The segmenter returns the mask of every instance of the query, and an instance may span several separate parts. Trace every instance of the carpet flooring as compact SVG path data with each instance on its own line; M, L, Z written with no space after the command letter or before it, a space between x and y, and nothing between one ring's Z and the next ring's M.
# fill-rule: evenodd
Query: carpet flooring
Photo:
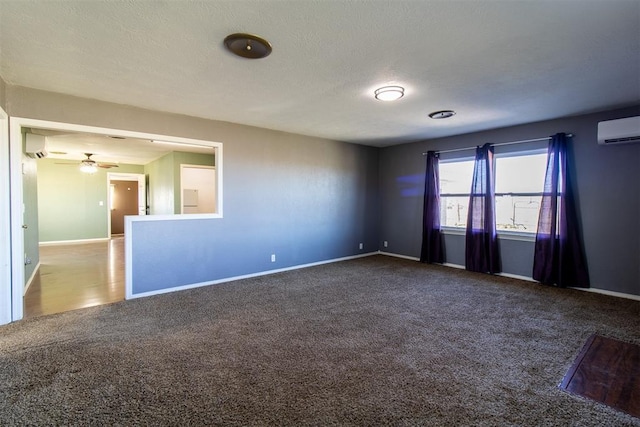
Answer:
M0 425L239 425L548 426L640 426L640 420L605 405L562 391L558 386L587 339L594 333L640 344L640 302L573 290L558 289L513 279L484 275L380 255L31 319L0 327Z

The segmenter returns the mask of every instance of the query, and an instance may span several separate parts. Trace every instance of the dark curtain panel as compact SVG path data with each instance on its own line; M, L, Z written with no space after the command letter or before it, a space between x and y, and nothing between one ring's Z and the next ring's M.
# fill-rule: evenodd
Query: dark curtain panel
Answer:
M500 273L500 260L495 217L495 190L494 151L490 144L486 144L476 149L476 154L467 221L465 256L465 265L467 270L485 273Z
M426 263L444 263L444 249L440 226L440 202L439 179L439 162L438 155L432 151L427 152L427 159L425 179L424 206L423 213L423 226L422 247L420 261Z
M571 179L567 169L568 160L567 155L570 138L562 132L551 137L548 150L548 156L543 195L540 210L535 246L533 272L533 279L549 285L555 284L560 287L589 287L589 277L580 236Z

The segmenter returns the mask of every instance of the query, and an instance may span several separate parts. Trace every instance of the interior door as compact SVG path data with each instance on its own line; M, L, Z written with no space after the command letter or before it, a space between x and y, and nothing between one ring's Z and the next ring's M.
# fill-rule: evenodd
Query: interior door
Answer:
M147 192L146 177L144 174L126 173L118 173L108 172L108 219L109 236L115 235L124 234L124 217L128 215L147 215Z
M138 215L138 181L112 181L110 185L111 199L111 204L110 208L111 216L111 235L117 235L124 234L124 219L126 215Z

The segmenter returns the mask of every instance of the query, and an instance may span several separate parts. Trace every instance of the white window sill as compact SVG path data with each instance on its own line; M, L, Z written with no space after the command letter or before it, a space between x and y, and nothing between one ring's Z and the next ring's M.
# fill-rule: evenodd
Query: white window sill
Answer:
M498 230L498 238L504 240L509 240L531 242L535 242L536 237L535 233L530 233L515 231L510 231ZM443 234L450 235L457 235L464 236L466 233L466 229L457 227L442 227L441 230Z

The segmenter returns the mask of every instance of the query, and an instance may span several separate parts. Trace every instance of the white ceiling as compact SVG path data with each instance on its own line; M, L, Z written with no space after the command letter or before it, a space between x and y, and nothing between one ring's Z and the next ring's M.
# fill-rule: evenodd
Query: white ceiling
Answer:
M334 0L132 1L0 1L0 75L9 85L18 85L133 106L376 146L384 146L632 105L640 104L640 1L608 0L489 0L485 1L403 0L338 1ZM223 48L223 37L235 32L250 32L270 40L274 52L265 59L250 60L234 56ZM389 104L373 99L373 89L391 83L406 87L403 99ZM443 109L454 109L458 115L446 120L429 120L428 113Z

